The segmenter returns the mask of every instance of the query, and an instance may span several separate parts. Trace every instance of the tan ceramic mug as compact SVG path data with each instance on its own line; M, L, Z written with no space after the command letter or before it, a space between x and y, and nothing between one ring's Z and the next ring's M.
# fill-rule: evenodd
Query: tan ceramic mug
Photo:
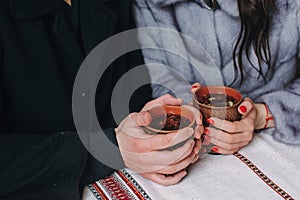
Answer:
M193 105L202 113L203 117L203 122L204 126L211 126L207 121L208 118L215 117L220 119L224 119L230 121L236 121L241 119L241 115L238 111L238 107L243 100L241 93L234 89L229 87L221 86L199 86L199 88L194 91L193 98ZM204 149L205 147L205 151L211 154L219 154L211 151L211 147L214 145L210 144L206 146L202 145Z

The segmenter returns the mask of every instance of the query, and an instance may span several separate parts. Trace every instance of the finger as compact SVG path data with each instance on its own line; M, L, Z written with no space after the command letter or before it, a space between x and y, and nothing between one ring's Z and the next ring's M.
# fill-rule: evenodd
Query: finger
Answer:
M193 152L196 154L198 154L201 148L202 144L201 139L196 139L195 142L195 144Z
M162 160L164 160L166 165L169 165L177 163L183 160L187 157L192 153L194 149L195 141L193 140L188 140L183 146L171 151L161 151L162 153L158 156L156 157L157 161L157 162L162 163Z
M164 186L168 186L176 184L180 182L187 174L188 173L184 170L183 170L171 175L167 176L162 174L156 173L142 173L141 175L146 178L152 180L154 182Z
M203 134L204 130L204 126L202 125L197 125L194 130L195 133L194 136L195 139L200 139Z
M131 152L124 150L121 151L123 159L126 161L128 167L135 169L135 171L140 172L149 172L158 170L170 165L174 164L183 160L187 157L192 153L195 142L192 140L188 140L182 147L178 147L178 148L171 151L170 150L156 151L141 153Z
M204 135L203 137L203 141L202 144L205 145L209 145L210 143L210 137L208 135Z
M176 98L170 95L171 94L168 94L164 95L147 103L143 108L142 111L146 111L148 110L155 105L155 106L160 105L181 105L183 101L182 99Z
M198 125L202 125L202 115L199 110L194 107L190 105L184 105L181 107L184 107L188 109L193 112L193 113L195 116L196 124Z
M232 133L228 133L218 129L212 128L206 128L207 132L207 134L210 138L210 140L213 139L215 139L215 141L219 141L224 142L222 143L232 144L249 141L252 139L253 133L251 132Z
M122 138L126 141L130 140L145 139L153 137L153 135L147 134L145 134L145 132L143 128L143 126L149 125L152 121L151 116L148 112L143 111L139 113L132 113L127 116L120 124L115 130L118 139Z
M176 132L174 132L166 134L158 134L154 135L146 134L142 130L138 131L135 130L137 129L129 129L123 130L125 131L120 134L119 132L117 135L118 138L123 137L123 140L130 141L129 143L127 142L129 145L123 145L121 150L126 152L127 153L141 153L150 152L163 149L177 145L184 142L185 141L193 139L193 136L194 132L192 128L187 127Z
M149 163L153 165L157 165L160 166L159 170L167 166L172 165L181 161L185 159L193 152L193 148L195 144L195 141L191 140L189 140L181 147L179 147L171 151L167 150L162 151L152 152L153 155L150 158Z
M155 172L158 172L156 173L169 174L173 174L183 169L184 169L189 166L192 162L197 156L196 154L192 153L184 159L179 162L175 163L176 164L169 165Z
M254 105L253 101L249 98L245 98L243 102L239 105L238 110L239 112L242 116L243 117L247 115L254 107Z
M232 122L225 120L220 119L213 117L212 118L208 118L207 121L209 124L221 130L223 130L227 132L234 133L232 132L237 132L236 127L233 126L233 122Z
M218 146L219 147L228 151L235 151L235 150L240 148L248 144L249 142L249 141L234 143L228 144L230 143L225 143L219 140L217 140L214 138L210 138L210 142L213 144Z
M225 131L229 133L236 133L245 131L249 128L242 123L245 123L241 120L242 121L235 121L233 122L217 118L214 117L210 118L207 121L209 124L217 128L218 129Z
M134 128L142 126L146 126L150 124L152 120L150 113L149 113L145 111L142 111L138 113L132 113L127 116L120 124L118 128Z
M135 148L139 150L139 152L146 152L163 149L176 145L189 139L192 139L193 137L194 132L192 128L186 127L188 128L180 129L179 131L166 134L160 134L152 135L151 137L136 139L133 144Z
M191 86L190 92L193 94L201 87L201 84L197 82L195 83Z
M192 164L196 163L199 159L200 158L199 154L197 154L191 163Z
M224 154L232 154L236 152L240 149L240 147L232 150L227 150L222 148L218 146L213 146L212 149L212 151L217 153Z
M197 139L201 139L200 138L203 132L204 128L202 122L202 115L195 107L188 105L184 105L181 107L184 107L188 109L194 113L195 118L196 122L195 133L194 137Z

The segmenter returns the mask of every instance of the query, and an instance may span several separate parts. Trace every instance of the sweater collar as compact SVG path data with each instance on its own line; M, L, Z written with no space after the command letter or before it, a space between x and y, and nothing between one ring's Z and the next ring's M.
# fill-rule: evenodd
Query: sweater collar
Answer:
M220 10L233 17L237 17L239 16L237 0L218 0L218 3L220 7ZM172 5L177 3L181 3L189 1L189 0L152 0L154 3L159 5L160 6L167 6ZM296 0L275 0L277 8L279 9L282 7L295 1ZM204 1L202 0L190 0L196 2L199 5L204 8L207 7Z

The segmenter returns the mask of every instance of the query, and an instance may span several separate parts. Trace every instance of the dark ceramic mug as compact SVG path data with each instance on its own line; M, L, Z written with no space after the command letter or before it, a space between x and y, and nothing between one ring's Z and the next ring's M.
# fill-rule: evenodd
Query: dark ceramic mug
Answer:
M184 128L189 127L194 128L195 122L195 116L193 112L187 108L180 106L155 106L148 110L151 116L152 120L152 121L149 125L144 127L145 133L148 134L166 134L170 133L175 132ZM187 140L173 146L162 149L163 150L172 150L177 148L183 145ZM188 139L193 139L193 137Z

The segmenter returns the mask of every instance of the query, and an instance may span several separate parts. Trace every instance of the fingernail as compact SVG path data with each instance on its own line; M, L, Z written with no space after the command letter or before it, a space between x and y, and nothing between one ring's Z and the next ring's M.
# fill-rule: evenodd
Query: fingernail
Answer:
M215 122L213 122L215 121L210 118L206 120L207 122L208 123L212 125L214 125Z
M198 87L199 86L195 85L190 88L194 89Z
M213 147L211 150L215 152L218 152L220 150L216 147Z
M205 128L203 133L207 135L211 134L210 133L210 130L207 128Z
M247 107L242 105L241 107L240 105L240 110L242 113L246 113L247 111Z

